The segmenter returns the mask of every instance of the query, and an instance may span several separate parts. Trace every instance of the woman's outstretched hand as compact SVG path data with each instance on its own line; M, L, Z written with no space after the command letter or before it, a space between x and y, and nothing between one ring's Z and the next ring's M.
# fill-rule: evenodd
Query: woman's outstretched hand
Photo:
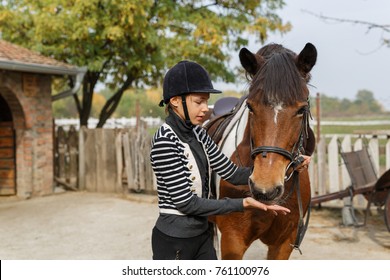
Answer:
M272 211L274 215L278 215L278 213L284 214L285 215L291 212L290 211L289 209L279 205L273 204L275 205L268 205L260 202L251 197L245 197L243 201L243 205L245 209L252 208L252 209L255 208L265 211L269 211L268 210Z

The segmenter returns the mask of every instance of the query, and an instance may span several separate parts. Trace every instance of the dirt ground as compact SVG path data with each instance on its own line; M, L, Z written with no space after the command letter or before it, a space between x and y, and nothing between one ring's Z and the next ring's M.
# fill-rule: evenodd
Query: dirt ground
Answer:
M0 198L0 259L19 260L132 260L151 259L150 237L152 228L158 214L158 210L156 197L143 195L134 195L122 196L110 194L102 194L79 192L64 192L58 194L26 200L18 200L14 198ZM358 228L341 226L341 209L323 208L313 209L307 233L301 247L303 255L296 251L292 252L291 259L298 260L356 260L373 259L390 260L390 234L387 230L383 220L383 216L375 212L369 217L367 226ZM266 255L264 246L259 243L253 244L246 254L244 259L264 259Z

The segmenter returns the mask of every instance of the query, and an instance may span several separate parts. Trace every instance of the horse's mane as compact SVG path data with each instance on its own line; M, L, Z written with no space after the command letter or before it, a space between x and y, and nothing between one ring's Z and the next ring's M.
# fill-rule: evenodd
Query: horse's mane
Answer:
M302 76L298 70L295 63L296 54L290 50L278 44L269 44L260 49L256 54L261 56L264 60L258 71L252 78L250 85L248 98L258 98L259 102L266 105L274 105L282 102L285 105L291 105L297 101L303 101L307 99L307 96L305 95L306 81Z

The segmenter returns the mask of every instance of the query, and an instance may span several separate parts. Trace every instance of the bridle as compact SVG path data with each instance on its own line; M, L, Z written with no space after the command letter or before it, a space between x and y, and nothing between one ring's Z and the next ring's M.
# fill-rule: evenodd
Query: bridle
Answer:
M275 146L261 146L253 148L253 143L252 138L250 142L251 146L251 156L253 161L260 153L263 158L266 158L268 153L275 153L283 156L290 161L286 168L284 181L286 182L293 177L293 185L290 191L285 200L290 196L295 189L297 195L299 211L299 221L296 239L294 244L290 244L293 248L297 250L302 254L300 249L300 245L303 240L305 233L307 229L310 216L310 202L306 218L306 222L303 221L304 216L301 196L300 191L299 175L296 171L296 167L303 161L303 157L301 156L304 151L303 142L304 144L304 137L308 138L308 127L309 117L311 117L310 110L310 106L308 106L303 113L303 116L299 134L298 139L295 143L291 151ZM292 167L292 171L289 175L288 172ZM308 103L310 105L309 100Z
M293 170L304 160L301 156L304 151L303 142L304 144L304 137L308 137L308 133L307 130L309 118L311 116L310 111L310 106L304 111L299 134L298 139L295 143L291 151L286 150L286 149L275 146L261 146L253 148L253 140L250 141L251 147L251 158L254 160L256 156L260 154L264 158L266 158L268 153L275 153L283 156L290 161L286 168L285 178L285 182L291 179L294 172L288 173L291 167Z

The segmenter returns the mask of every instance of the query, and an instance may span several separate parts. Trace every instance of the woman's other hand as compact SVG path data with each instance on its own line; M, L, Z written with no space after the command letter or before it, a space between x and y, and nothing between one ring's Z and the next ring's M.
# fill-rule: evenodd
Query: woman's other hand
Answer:
M303 162L296 167L295 170L299 172L302 172L303 170L307 169L311 160L311 157L310 156L302 155L303 159Z

